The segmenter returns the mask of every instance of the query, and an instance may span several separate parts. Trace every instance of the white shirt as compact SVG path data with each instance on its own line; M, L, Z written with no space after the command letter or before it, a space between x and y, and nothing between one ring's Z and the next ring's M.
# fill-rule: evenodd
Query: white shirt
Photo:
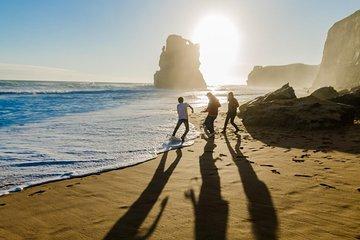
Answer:
M177 106L177 108L178 116L180 120L183 119L188 119L188 114L187 109L189 106L189 104L185 103L179 103Z

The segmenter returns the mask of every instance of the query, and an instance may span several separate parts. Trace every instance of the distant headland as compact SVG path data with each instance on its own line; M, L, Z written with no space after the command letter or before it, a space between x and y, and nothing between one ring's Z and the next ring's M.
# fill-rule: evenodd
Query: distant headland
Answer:
M278 87L284 84L289 83L295 87L308 87L317 88L327 86L332 86L339 90L353 88L360 85L360 9L351 15L335 23L329 30L323 52L322 60L320 65L293 64L280 66L269 66L263 67L259 66L255 66L252 72L249 74L247 83L251 86Z

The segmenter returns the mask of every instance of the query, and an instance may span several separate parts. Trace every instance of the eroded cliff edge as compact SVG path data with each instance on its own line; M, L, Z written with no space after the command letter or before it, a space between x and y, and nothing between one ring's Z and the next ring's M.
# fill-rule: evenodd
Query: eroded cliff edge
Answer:
M328 32L323 53L323 56L318 75L313 86L315 88L323 86L328 86L330 85L338 89L350 88L355 87L360 85L360 9L351 15L335 23Z

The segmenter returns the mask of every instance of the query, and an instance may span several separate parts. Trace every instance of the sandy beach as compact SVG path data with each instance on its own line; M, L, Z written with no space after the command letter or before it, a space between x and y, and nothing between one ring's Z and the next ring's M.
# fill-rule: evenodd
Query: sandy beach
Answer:
M19 192L0 197L0 239L201 239L360 239L360 234L360 183L359 172L360 150L360 128L355 126L341 131L300 133L295 131L281 132L270 129L247 129L241 124L241 132L236 136L229 125L227 135L217 134L214 140L199 137L192 146L159 155L156 159L135 166L80 178L49 183L29 188ZM190 121L199 127L205 114L193 114ZM216 122L217 131L221 130L224 118L223 112Z

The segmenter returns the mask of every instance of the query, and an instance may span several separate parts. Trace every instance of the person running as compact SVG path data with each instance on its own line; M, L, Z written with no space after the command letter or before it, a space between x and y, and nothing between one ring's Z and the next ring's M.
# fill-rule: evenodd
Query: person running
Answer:
M178 121L176 126L173 132L172 136L175 137L175 135L180 126L184 123L186 129L181 138L182 142L184 142L186 136L189 131L188 113L187 110L188 106L192 111L193 114L194 112L194 108L187 103L184 103L184 101L183 97L179 97L178 100L179 104L177 105Z
M211 92L207 93L207 98L208 96L209 102L207 108L203 111L201 112L208 112L208 114L204 122L204 124L206 128L209 132L209 137L213 137L215 135L214 126L214 122L217 117L218 113L218 108L221 106L218 99L211 93L209 93Z
M238 126L235 124L234 120L237 114L237 109L239 106L239 104L237 100L234 96L233 92L229 92L228 95L228 109L225 121L223 131L221 132L225 133L229 121L230 119L230 122L234 127L237 130L234 132L238 132L239 130Z

